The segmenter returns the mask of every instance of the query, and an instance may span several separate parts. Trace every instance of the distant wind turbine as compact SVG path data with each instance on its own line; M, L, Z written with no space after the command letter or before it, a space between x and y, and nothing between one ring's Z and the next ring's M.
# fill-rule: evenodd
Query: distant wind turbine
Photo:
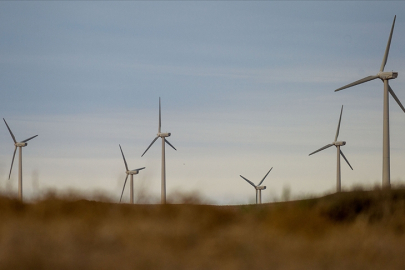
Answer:
M10 169L9 178L10 179L12 169L15 156L17 149L18 146L19 148L19 161L18 180L18 194L19 198L22 202L23 199L22 184L22 147L23 147L27 146L27 142L32 139L38 136L38 135L33 136L27 139L20 142L17 142L14 135L8 125L5 119L3 117L3 119L5 123L14 142L15 148Z
M382 179L382 183L383 187L390 187L390 148L389 125L389 92L404 112L405 112L405 109L390 86L388 82L390 79L394 79L398 77L398 72L384 72L384 70L388 57L391 41L395 23L396 17L395 15L393 22L390 34L380 69L380 71L375 75L369 76L344 86L335 90L335 92L369 81L380 78L384 84L384 95L383 118L383 158Z
M157 136L148 147L142 155L141 158L148 150L159 137L162 139L162 153L161 174L161 204L166 204L166 180L165 161L165 142L175 150L177 151L177 150L171 143L170 145L169 141L165 138L171 136L171 133L161 133L161 105L160 96L159 98L159 123Z
M343 108L342 104L341 111L339 121L336 133L334 142L323 147L315 151L308 155L311 155L323 150L332 146L336 146L337 150L337 184L336 189L337 187L337 192L341 192L341 173L340 160L340 156L342 156L345 160L351 169L353 170L352 166L350 164L343 153L340 149L340 147L345 145L347 143L344 141L337 141L337 140L339 133Z
M124 154L120 145L119 146L121 151L125 166L127 175L124 183L122 193L120 198L120 202L121 202L127 179L130 174L130 203L132 204L134 203L133 184L133 175L138 174L140 170L146 169L145 168L145 167L137 169L131 170L129 170L127 164Z
M261 196L261 191L267 188L265 187L267 186L261 186L261 185L265 179L272 169L273 167L267 172L267 173L257 186L252 182L246 178L241 175L239 176L248 182L251 185L255 188L256 192L256 204L260 204L262 203Z

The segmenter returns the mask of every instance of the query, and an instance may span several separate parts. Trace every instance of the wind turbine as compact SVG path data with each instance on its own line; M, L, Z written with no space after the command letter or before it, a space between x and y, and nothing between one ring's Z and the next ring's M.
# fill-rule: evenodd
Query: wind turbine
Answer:
M342 156L345 160L351 169L353 170L352 166L350 164L343 153L340 149L340 147L345 145L347 143L344 141L337 141L337 140L339 133L343 108L342 104L341 111L339 121L335 137L334 142L323 147L315 151L308 155L311 155L323 150L332 146L336 146L337 150L337 192L341 192L341 175L340 160L340 156Z
M22 147L28 146L27 142L32 139L38 136L38 135L33 136L27 139L20 142L17 142L14 135L8 125L5 119L3 117L3 119L5 123L14 142L15 148L10 169L9 178L10 179L12 169L15 156L17 149L18 146L19 148L19 161L18 180L18 194L19 198L22 202L23 199L22 184Z
M125 165L126 171L127 176L126 176L122 192L120 199L120 203L121 202L127 179L130 174L130 203L132 204L134 203L133 188L133 175L138 174L140 170L146 169L145 168L145 167L137 169L131 170L129 170L127 164L124 154L120 145L119 145Z
M261 185L265 179L272 169L273 167L267 172L267 173L257 186L252 182L246 178L241 175L239 176L248 182L251 185L255 188L256 192L256 204L261 204L261 191L267 188L265 187L267 186L261 186Z
M142 155L141 158L148 150L159 137L162 139L162 147L161 176L161 204L166 204L166 181L165 162L165 142L175 150L177 151L177 150L171 143L170 145L169 141L165 138L170 136L172 134L170 133L161 133L161 105L160 96L159 99L159 123L157 136L148 147Z
M383 127L383 160L382 179L382 183L383 187L390 187L390 149L389 126L389 92L404 112L405 112L405 109L399 100L390 86L388 82L390 79L394 79L398 77L398 72L388 71L390 72L384 72L384 70L388 57L392 36L396 19L396 15L395 15L392 26L385 52L379 72L375 75L369 76L344 86L335 90L335 92L369 81L380 78L383 81L384 85Z

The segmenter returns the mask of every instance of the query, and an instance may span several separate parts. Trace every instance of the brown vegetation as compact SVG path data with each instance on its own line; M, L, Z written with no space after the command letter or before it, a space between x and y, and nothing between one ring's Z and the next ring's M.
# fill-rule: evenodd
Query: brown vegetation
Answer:
M0 269L230 269L405 269L405 189L366 191L344 192L314 199L259 205L225 206L200 205L189 198L189 204L149 205L130 205L74 199L49 197L34 203L24 204L14 199L0 197Z

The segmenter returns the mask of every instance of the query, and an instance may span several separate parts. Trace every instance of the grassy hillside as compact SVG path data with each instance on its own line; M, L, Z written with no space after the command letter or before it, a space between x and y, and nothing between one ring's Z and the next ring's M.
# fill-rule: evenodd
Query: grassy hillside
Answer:
M4 197L0 197L0 269L230 269L405 269L405 189L346 192L313 199L260 205L228 206L217 206L190 204L172 205L128 205L73 199L46 198L35 203L23 204L16 200Z

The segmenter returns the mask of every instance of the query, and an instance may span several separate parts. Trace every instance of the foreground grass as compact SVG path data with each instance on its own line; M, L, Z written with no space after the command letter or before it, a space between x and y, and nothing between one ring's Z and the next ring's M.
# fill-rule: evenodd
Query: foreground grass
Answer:
M47 198L35 203L23 204L14 199L0 197L0 269L229 269L405 269L405 189L339 193L319 198L291 202L260 205L230 206L219 206L184 204L180 205L122 205L111 203L72 199Z

